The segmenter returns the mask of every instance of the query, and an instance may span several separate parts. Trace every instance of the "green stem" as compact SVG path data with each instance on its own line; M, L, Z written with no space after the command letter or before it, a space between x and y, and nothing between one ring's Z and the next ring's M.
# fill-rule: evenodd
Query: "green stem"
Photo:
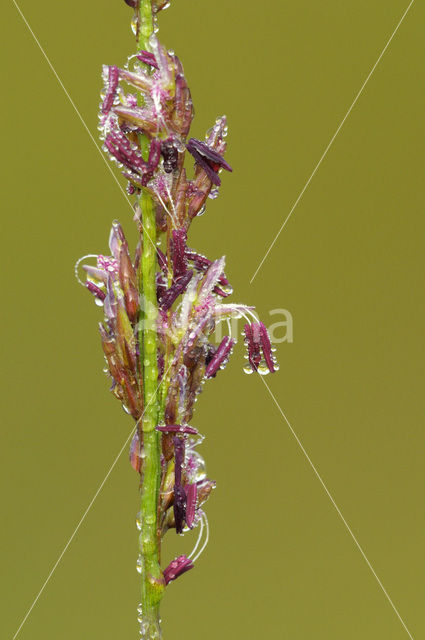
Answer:
M160 638L159 613L159 605L164 589L164 584L159 562L160 545L158 521L158 497L161 472L159 438L156 428L158 421L158 402L157 333L156 322L158 314L155 277L156 269L156 224L154 206L150 196L143 192L140 200L144 238L141 266L143 301L142 336L142 345L141 352L144 383L144 413L142 421L143 441L143 475L141 487L141 505L140 514L141 528L139 540L139 548L142 573L141 599L144 633L141 637L147 639Z
M137 44L139 49L148 50L148 42L150 37L153 33L154 28L153 25L153 20L151 0L140 0L139 17L139 29L138 40Z
M141 637L145 640L159 640L161 636L159 612L159 605L165 586L159 562L160 542L158 520L158 502L161 473L159 435L155 428L158 423L158 401L157 334L156 322L158 313L155 276L156 272L156 226L155 211L152 199L147 193L142 193L140 199L142 216L143 246L141 261L141 289L143 305L142 324L140 339L140 353L143 376L144 400L144 413L142 421L143 443L143 474L141 486L140 530L139 543L140 563L142 576L141 593ZM148 48L148 40L153 32L153 26L151 0L140 0L138 48ZM145 155L148 149L148 142L145 136L141 136L141 147Z

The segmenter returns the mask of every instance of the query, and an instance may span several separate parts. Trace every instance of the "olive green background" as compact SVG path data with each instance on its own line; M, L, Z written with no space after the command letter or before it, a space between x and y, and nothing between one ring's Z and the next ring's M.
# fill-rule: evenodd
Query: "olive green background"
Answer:
M267 324L269 309L286 308L294 315L294 343L278 345L280 372L266 380L415 639L425 637L424 588L423 282L425 73L423 62L424 4L416 1L252 285L249 280L407 6L408 0L307 1L175 0L161 18L160 38L182 58L197 111L192 133L199 138L223 111L229 118L228 158L235 172L224 176L221 196L193 226L190 243L211 257L227 254L227 270L238 301L256 304ZM11 0L2 2L2 312L1 581L1 637L11 639L133 426L109 393L96 326L102 314L73 277L74 262L83 253L105 252L111 220L118 217L131 234L130 209ZM243 349L240 343L227 370L206 386L193 422L207 437L202 450L218 488L207 506L212 540L195 569L168 588L162 609L165 639L179 639L402 640L408 636L260 379L242 374ZM137 477L129 466L125 450L21 631L21 640L137 638L138 584L136 548ZM122 0L20 1L20 6L96 140L101 63L121 64L134 47L128 23L131 13ZM168 534L163 559L190 549L192 541Z

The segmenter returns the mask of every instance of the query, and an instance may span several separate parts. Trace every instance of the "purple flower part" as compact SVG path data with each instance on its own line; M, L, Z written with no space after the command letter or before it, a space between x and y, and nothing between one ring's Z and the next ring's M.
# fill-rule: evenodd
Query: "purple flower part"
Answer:
M186 252L186 256L188 260L192 262L196 270L204 273L213 262L201 254L195 252L188 249ZM230 283L223 272L217 282L223 286L228 286Z
M213 164L223 168L231 173L233 171L232 167L227 163L221 155L207 144L195 138L190 138L187 144L187 147L190 152L194 149L208 160Z
M186 516L186 494L184 489L180 484L175 484L174 489L174 506L173 508L175 521L176 533L180 534L183 532L183 528Z
M215 288L214 286L213 293L214 293L219 296L225 298L231 295L231 291L225 291L218 286L216 286Z
M140 191L140 187L145 186L139 174L136 174L132 172L124 172L123 170L122 175L129 181L128 190L129 195L133 194ZM141 220L137 212L136 212L133 218L134 222L135 221Z
M96 285L90 281L87 281L86 284L87 289L92 293L95 297L103 302L104 301L106 297L106 293Z
M91 265L82 265L82 267L89 277L93 279L97 280L105 284L106 284L107 279L107 275L103 269L100 269Z
M161 143L156 137L151 141L150 145L148 161L148 166L150 170L155 170L158 165L161 155Z
M117 301L113 289L113 285L111 277L109 275L107 283L107 294L104 301L104 310L106 318L110 321L114 320L116 316L117 305Z
M106 86L105 97L102 104L101 110L103 114L107 114L111 109L113 105L116 95L119 79L119 69L114 65L108 66L104 65L105 84ZM107 81L106 78L106 71L107 73Z
M175 433L184 434L197 435L198 432L196 428L185 425L160 425L156 427L157 431L164 433Z
M131 441L130 448L129 457L131 465L135 471L140 472L141 466L141 455L140 438L137 429Z
M109 247L113 257L109 258L111 262L115 257L117 269L118 272L118 262L120 258L120 253L122 244L126 243L126 241L124 233L120 223L116 220L114 220L111 229L109 239ZM101 257L105 259L105 255ZM102 265L98 264L99 268ZM109 268L107 271L109 272Z
M192 484L186 485L185 489L186 493L187 500L186 507L186 523L189 528L192 528L195 518L196 505L197 499L197 487L196 482Z
M160 301L160 306L162 310L166 310L170 309L172 305L179 295L183 293L186 289L193 275L193 271L189 270L176 282L165 292Z
M162 142L161 153L163 157L163 161L164 171L167 173L171 173L177 168L178 160L178 151L171 140L167 140Z
M205 305L200 307L196 307L197 317L196 326L189 330L189 335L185 347L186 353L192 348L196 341L204 331L207 326L211 324L212 318L212 301L208 300Z
M229 356L236 341L226 335L221 342L217 350L206 368L205 375L206 378L210 378L215 377L218 371L226 361Z
M118 275L118 260L110 256L106 256L99 254L97 258L97 265L98 269L102 271L106 274L110 274L114 276Z
M168 267L168 263L166 255L160 250L162 249L157 248L157 256L160 269L165 273L167 272Z
M137 8L138 0L124 0L126 4L132 8Z
M157 272L155 277L156 281L156 288L157 300L160 302L162 299L167 290L166 282L165 282L163 274L161 272Z
M115 158L117 162L123 165L132 172L141 174L146 170L147 166L139 152L134 148L132 148L130 141L126 138L124 134L118 131L112 131L107 135L104 146L109 153Z
M205 365L207 367L213 358L217 350L216 346L210 343L207 343L206 346Z
M163 573L166 585L194 567L194 565L191 559L184 555L181 555L174 560L164 569Z
M184 439L178 436L173 436L173 440L175 459L175 486L181 486L181 480L182 466L184 461L185 455L185 443Z
M268 368L271 373L275 372L275 365L271 349L271 345L269 335L267 330L265 326L262 322L259 322L259 328L261 344L264 357Z
M152 36L150 39L150 46L152 47L154 56L157 63L161 80L160 85L165 91L169 91L173 86L173 79L174 81L173 72L174 70L171 63L170 58L165 48L161 45L156 37Z
M205 142L208 146L216 151L221 154L225 153L226 147L226 143L225 139L227 134L227 118L223 115L217 119L214 125L207 133Z
M184 76L182 72L182 68L178 60L174 58L175 65L180 68L175 77L175 94L174 103L175 107L173 116L173 120L176 131L181 135L182 139L185 139L189 132L194 113L190 91Z
M160 353L158 353L157 358L158 376L159 380L161 380L164 374L165 365L164 356Z
M141 182L141 186L146 186L153 176L153 174L158 165L161 155L161 144L159 140L153 139L150 145L148 161L145 170L144 168L143 176Z
M216 172L204 158L203 156L194 149L190 149L188 145L187 147L191 154L194 158L196 163L202 167L207 175L211 182L217 186L221 186L221 180Z
M138 105L138 100L136 95L132 93L128 93L126 94L125 95L125 104L129 107L137 107Z
M173 266L173 272L174 280L176 280L185 274L187 270L187 261L185 252L186 250L186 233L182 228L181 230L172 230L172 239L171 254Z
M251 324L245 324L244 328L245 336L245 341L247 346L248 352L248 358L251 365L256 372L261 361L261 353L260 349L261 345L261 340L260 336L259 323L253 323Z
M151 90L153 85L153 80L151 76L147 73L140 71L137 73L132 72L126 69L120 69L120 75L121 79L137 89L147 92Z
M178 398L178 407L179 413L183 414L187 405L189 392L189 386L188 381L189 375L187 367L183 364L180 368L176 378L179 393Z
M135 106L123 106L121 104L114 106L113 112L120 117L123 121L120 126L121 130L125 133L137 130L142 130L147 134L151 136L155 134L157 130L157 125L151 111L147 107L142 108Z
M211 293L218 282L220 277L223 273L225 261L224 257L219 259L212 262L208 268L202 281L198 292L198 296L199 304L203 304L207 298Z
M220 168L223 168L231 173L232 169L230 166L218 152L212 149L205 143L194 138L190 138L186 146L187 150L191 153L197 163L203 168L210 179L216 186L220 186L221 181L217 173Z
M211 490L216 488L216 482L208 478L204 478L196 483L197 487L197 492L199 496L200 493L204 493L208 491L210 492Z
M154 54L150 52L143 50L142 50L137 54L136 55L137 59L145 64L149 65L155 69L159 69L159 67L156 61Z

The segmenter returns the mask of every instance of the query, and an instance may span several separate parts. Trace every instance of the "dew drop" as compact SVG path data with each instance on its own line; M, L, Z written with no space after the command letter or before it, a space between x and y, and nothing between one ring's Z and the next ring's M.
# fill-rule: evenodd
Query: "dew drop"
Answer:
M137 16L134 16L131 21L131 29L134 35L138 34L137 33Z
M220 285L221 290L227 295L231 295L233 293L233 289L232 286L228 285Z
M262 361L259 365L257 370L259 374L263 376L266 375L270 373L270 371L266 363L267 362Z
M248 374L249 375L253 373L253 369L251 365L249 364L247 364L243 369L244 373Z

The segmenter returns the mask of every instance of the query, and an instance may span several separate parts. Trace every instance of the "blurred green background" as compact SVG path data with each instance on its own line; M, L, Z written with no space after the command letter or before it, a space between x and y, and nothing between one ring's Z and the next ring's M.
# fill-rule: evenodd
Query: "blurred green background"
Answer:
M287 308L294 317L294 343L279 345L280 373L266 379L414 638L425 637L424 592L423 278L424 124L425 72L423 62L424 4L416 1L254 282L248 282L407 6L408 0L306 1L176 0L160 19L162 41L182 58L197 112L192 134L200 138L220 113L229 117L229 159L235 173L224 176L221 196L193 226L190 243L213 258L225 254L236 300L255 304L268 324L270 309ZM119 217L127 231L132 228L130 209L11 0L2 3L3 44L2 155L2 438L0 471L2 491L2 637L11 639L129 433L132 424L108 391L97 330L100 311L74 279L73 266L80 254L106 251L111 220ZM240 344L227 370L205 388L193 422L207 437L202 450L218 487L208 505L212 541L196 568L169 588L162 607L165 639L276 638L295 640L402 640L408 636L259 378L242 374L243 349ZM138 509L137 479L124 452L19 635L22 640L137 638L136 513ZM122 64L133 48L129 10L122 0L59 2L20 0L22 10L96 140L101 63ZM165 559L190 548L192 541L171 535L165 542Z

